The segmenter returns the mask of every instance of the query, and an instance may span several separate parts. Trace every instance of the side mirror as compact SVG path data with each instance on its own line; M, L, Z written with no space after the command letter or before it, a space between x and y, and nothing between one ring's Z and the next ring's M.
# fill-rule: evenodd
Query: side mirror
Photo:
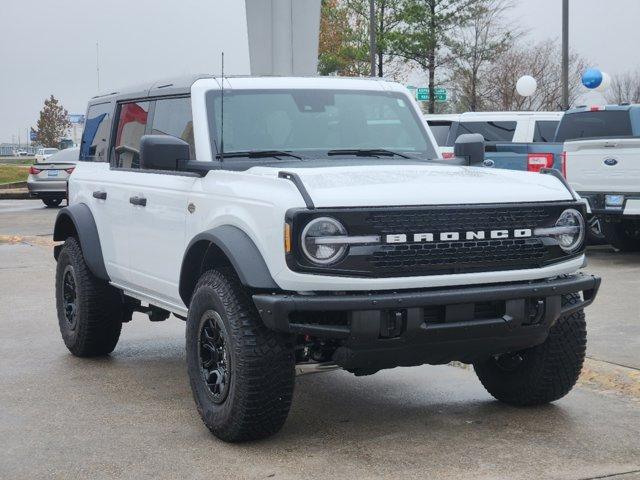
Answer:
M145 135L141 137L140 146L140 168L152 170L178 170L179 162L189 160L190 156L190 148L188 143L178 138L166 135Z
M463 134L458 137L455 143L454 152L455 157L464 159L467 161L467 165L472 166L482 166L483 164L485 153L485 144L484 137L480 134Z

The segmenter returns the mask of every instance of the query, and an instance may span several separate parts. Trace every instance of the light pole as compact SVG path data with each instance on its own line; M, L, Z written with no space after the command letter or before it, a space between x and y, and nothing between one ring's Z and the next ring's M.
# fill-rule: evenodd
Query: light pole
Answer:
M376 29L375 6L375 0L370 0L370 20L369 24L370 44L370 59L371 65L370 76L375 78L376 74L376 56L377 52L376 37Z
M569 103L569 0L563 0L562 27L562 106L564 110L568 110L570 106Z

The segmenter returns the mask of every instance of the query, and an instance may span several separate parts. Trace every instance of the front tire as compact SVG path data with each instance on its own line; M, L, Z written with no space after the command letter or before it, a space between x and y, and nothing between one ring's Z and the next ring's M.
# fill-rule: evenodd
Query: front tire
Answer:
M559 318L550 331L546 341L542 344L521 352L492 357L474 364L474 369L483 386L494 398L505 403L517 406L529 406L545 404L562 398L573 388L581 372L585 356L587 335L584 311L580 310L570 315ZM563 306L576 304L581 300L578 294L570 294L563 297L562 302Z
M287 336L267 329L260 318L248 294L233 272L212 270L202 275L195 289L189 308L186 332L187 367L192 393L199 413L204 423L214 435L225 441L234 442L265 438L279 431L286 419L291 405L295 378L295 363L291 339Z
M65 242L59 255L56 271L56 299L59 327L64 343L72 354L79 357L89 357L105 355L113 351L120 337L123 315L123 304L120 292L106 282L95 277L87 267L81 248L76 238L70 237Z

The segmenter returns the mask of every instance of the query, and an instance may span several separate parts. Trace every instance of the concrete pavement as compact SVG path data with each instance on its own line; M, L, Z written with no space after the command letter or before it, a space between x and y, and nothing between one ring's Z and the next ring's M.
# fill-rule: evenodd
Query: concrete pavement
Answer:
M174 318L162 323L151 323L139 313L124 329L116 351L106 359L84 360L69 355L58 333L53 294L54 264L49 236L56 210L46 209L38 201L0 202L0 479L203 478L389 478L480 479L640 479L640 376L637 369L617 367L614 363L640 368L637 280L640 257L615 254L603 248L590 253L590 270L604 276L601 296L589 312L589 355L604 362L589 361L580 385L563 400L541 408L519 409L496 403L483 389L471 369L451 366L400 368L360 378L341 371L298 377L292 411L282 431L270 440L238 445L227 445L213 438L201 423L191 398L184 359L184 324Z

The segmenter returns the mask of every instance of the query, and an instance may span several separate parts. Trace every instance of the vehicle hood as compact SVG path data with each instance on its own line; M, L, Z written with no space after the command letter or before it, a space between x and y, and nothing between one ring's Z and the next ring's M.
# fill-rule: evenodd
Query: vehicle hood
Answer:
M299 177L316 207L408 206L419 205L437 205L539 202L572 200L572 196L560 180L550 175L485 168L431 165L369 165L365 166L308 167L300 168L254 167L246 172L253 175L277 177L280 171L292 172Z

